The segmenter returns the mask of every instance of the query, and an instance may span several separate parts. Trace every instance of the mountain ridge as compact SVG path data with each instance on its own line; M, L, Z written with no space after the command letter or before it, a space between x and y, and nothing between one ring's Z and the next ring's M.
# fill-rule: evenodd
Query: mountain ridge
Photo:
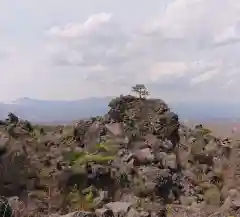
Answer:
M5 119L5 118L9 112L12 112L19 116L20 118L28 120L35 123L42 123L46 124L57 123L66 124L80 119L85 118L92 116L98 116L102 115L108 111L108 103L115 97L92 97L76 100L47 100L35 99L27 97L23 97L15 100L9 103L0 102L0 119ZM240 120L240 104L232 102L233 103L219 102L199 102L168 102L169 106L178 113L181 119L200 120Z

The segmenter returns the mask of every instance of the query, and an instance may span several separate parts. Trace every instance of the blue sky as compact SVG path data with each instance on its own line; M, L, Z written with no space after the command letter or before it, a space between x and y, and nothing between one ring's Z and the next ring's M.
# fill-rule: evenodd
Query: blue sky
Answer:
M0 84L2 88L0 95L0 101L7 101L22 97L28 97L42 99L76 99L94 96L111 96L129 92L131 86L137 83L145 83L153 95L161 97L169 101L198 100L208 101L212 100L237 101L238 99L240 76L239 68L240 44L240 2L236 0L140 0L126 1L100 0L47 0L0 0L0 71L1 75Z

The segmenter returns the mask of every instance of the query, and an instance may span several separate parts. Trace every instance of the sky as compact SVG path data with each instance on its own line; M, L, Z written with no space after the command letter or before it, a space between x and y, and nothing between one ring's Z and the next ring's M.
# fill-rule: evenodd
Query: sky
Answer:
M130 92L132 86L138 83L144 83L152 95L172 101L236 101L240 92L240 60L240 0L130 0L114 0L40 0L0 0L0 87L0 101L6 101L24 97L53 100L69 100L93 97L113 96Z

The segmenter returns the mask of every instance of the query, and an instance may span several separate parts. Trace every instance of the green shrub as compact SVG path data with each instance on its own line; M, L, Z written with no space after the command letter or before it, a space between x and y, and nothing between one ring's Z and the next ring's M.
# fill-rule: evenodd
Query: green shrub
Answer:
M85 152L69 151L70 152L66 152L62 155L64 156L64 160L70 163L70 165L72 165L79 159L85 156Z
M75 187L68 193L67 197L67 201L70 208L74 211L79 210L83 210L88 211L94 208L93 199L94 201L94 196L91 190L85 195Z

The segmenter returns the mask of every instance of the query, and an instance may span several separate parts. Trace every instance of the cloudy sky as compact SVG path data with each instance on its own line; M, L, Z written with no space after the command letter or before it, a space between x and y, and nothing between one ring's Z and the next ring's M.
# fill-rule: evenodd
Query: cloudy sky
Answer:
M137 83L144 83L154 96L158 96L168 100L204 100L208 101L215 100L236 101L240 92L240 0L234 0L102 0L9 0L0 0L0 84L1 88L0 101L12 100L21 97L28 97L42 99L76 99L94 96L111 96L129 92L131 86Z

